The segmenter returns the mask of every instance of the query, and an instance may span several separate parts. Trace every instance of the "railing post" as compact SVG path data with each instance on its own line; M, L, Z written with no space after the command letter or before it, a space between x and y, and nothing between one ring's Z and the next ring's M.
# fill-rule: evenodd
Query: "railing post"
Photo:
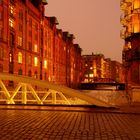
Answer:
M55 104L56 104L56 91L52 90L51 89L52 97L52 103Z
M22 104L26 104L27 102L27 88L26 84L22 84Z

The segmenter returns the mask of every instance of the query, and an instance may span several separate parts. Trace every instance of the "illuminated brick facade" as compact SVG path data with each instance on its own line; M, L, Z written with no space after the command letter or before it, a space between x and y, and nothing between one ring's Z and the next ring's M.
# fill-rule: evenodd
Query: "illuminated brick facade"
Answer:
M57 84L66 85L70 87L76 88L79 84L81 73L81 67L79 66L81 62L81 49L78 45L73 43L74 37L73 35L68 33L69 32L64 32L56 27L58 23L56 17L46 17L44 14L44 6L48 3L44 0L43 1L39 0L0 0L0 71L3 72L22 75L33 77L39 79L46 80Z
M121 36L125 41L125 43L123 49L123 62L125 69L125 76L126 74L125 82L129 85L135 86L136 85L140 85L140 17L140 0L121 0L121 4L120 6L123 13L121 17L121 22L123 26L123 30L121 32Z
M91 83L96 82L106 83L111 82L124 82L124 76L122 64L116 61L112 61L112 60L108 58L104 58L104 55L102 54L93 54L91 55L84 55L82 56L83 60L83 68L84 66L83 73L83 77L82 82L86 83L91 82Z

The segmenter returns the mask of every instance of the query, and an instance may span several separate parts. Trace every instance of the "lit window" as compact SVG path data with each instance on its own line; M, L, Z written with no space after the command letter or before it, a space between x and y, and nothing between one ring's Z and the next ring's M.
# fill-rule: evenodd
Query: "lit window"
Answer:
M13 57L11 53L10 52L9 57L9 61L11 64Z
M84 82L87 83L88 83L88 79L84 79Z
M85 74L85 77L88 77L88 74Z
M37 44L35 44L34 47L34 52L37 52L38 48Z
M18 54L18 63L20 63L21 65L22 61L22 53L20 51Z
M85 64L86 68L88 65L89 64Z
M90 70L94 69L92 68L94 67L90 67Z
M51 81L51 77L49 75L48 80L49 81Z
M18 36L18 45L21 46L22 46L22 37Z
M12 6L10 6L10 13L13 14L14 14L14 7Z
M38 58L36 57L34 57L34 66L37 66L38 64Z
M14 23L12 19L9 19L9 23L10 27L14 27Z
M29 54L28 60L28 64L31 65L32 61L32 58Z
M44 68L47 68L47 60L44 60Z
M140 1L139 0L135 0L133 4L134 4L134 9L136 9L140 8Z
M128 42L128 48L131 49L131 42Z
M93 76L93 74L89 74L89 77L92 78Z

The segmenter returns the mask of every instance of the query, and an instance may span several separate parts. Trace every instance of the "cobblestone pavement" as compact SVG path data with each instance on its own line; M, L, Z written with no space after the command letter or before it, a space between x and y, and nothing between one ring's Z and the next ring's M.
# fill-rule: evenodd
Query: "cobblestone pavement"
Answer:
M87 111L76 111L78 110L73 111L59 110L60 111L55 110L49 111L51 110L30 110L22 109L24 110L18 109L0 109L0 140L140 140L140 114L131 113L109 112L101 111L97 112L91 111L93 112Z

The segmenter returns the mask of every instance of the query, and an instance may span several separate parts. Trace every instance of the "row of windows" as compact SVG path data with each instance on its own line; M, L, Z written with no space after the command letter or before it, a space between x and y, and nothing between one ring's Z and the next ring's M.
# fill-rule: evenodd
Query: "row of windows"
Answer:
M38 78L39 76L37 71L36 70L32 76L32 73L30 69L28 72L28 76L31 77L33 76L34 78ZM44 79L47 80L48 79L49 81L50 77L47 77L47 73L45 71L44 75ZM18 71L18 75L22 75L23 73L22 69L19 69ZM4 71L3 70L3 65L2 67L0 63L0 72Z
M18 63L21 64L22 64L23 58L23 56L21 52L19 52L18 55ZM34 66L38 66L38 57L36 55L34 58ZM32 57L30 55L28 58L28 64L30 64L31 66L32 62ZM48 68L47 67L48 63L47 65L47 60L44 60L44 68ZM10 62L12 62L12 59L10 59Z
M18 36L18 46L21 46L21 48L23 44L23 40L21 36ZM34 52L38 52L38 45L36 44L34 44L33 49ZM29 40L28 45L28 50L32 51L32 44Z
M18 71L18 75L22 75L23 73L22 69L19 69ZM36 70L34 73L34 78L37 78L38 76L38 74ZM32 75L32 73L30 69L28 72L28 76L31 77Z

